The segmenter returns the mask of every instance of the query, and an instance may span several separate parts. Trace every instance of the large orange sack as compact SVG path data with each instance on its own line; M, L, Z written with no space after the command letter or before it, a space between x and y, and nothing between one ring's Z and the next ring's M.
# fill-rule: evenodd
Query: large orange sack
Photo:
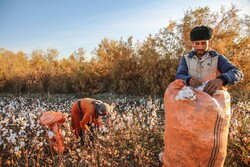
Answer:
M226 155L228 132L230 117L230 96L228 92L224 90L216 91L219 92L211 96L201 90L193 90L196 97L185 100L176 100L178 93L184 88L186 88L184 81L180 80L176 80L169 85L165 92L164 99L165 120L164 143L164 151L162 155L163 167L181 167L210 166L221 167L223 166Z
M54 133L54 135L52 139L54 140L54 147L57 152L57 153L61 154L63 153L65 148L64 146L64 142L62 134L60 129L61 123L62 125L65 121L65 118L63 114L61 112L57 112L49 111L48 112L44 112L39 121L42 125L47 126L51 129L50 130Z

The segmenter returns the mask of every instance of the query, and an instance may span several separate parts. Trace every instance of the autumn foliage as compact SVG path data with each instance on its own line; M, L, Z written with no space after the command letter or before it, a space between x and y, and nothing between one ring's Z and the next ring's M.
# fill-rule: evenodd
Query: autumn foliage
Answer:
M107 92L112 92L143 95L148 94L154 95L163 93L169 83L174 80L176 71L180 57L191 49L191 45L189 39L189 33L192 28L198 25L208 25L214 29L214 35L212 41L212 47L218 52L224 55L236 65L242 69L245 75L244 81L237 85L237 91L246 92L250 90L250 75L248 72L250 67L249 50L249 46L250 40L249 35L250 31L249 20L249 15L239 16L239 11L234 5L229 9L221 8L220 12L211 12L209 8L188 9L185 13L182 21L170 21L168 26L160 30L154 36L150 34L143 42L134 44L132 36L125 40L121 39L117 40L105 38L99 44L94 51L96 56L89 61L86 60L86 55L84 49L80 48L76 51L66 58L59 60L59 53L56 49L50 48L46 50L35 50L29 55L21 51L17 53L1 48L0 53L0 90L6 92L18 93L22 92L27 93L41 92L62 93L76 93L87 94Z

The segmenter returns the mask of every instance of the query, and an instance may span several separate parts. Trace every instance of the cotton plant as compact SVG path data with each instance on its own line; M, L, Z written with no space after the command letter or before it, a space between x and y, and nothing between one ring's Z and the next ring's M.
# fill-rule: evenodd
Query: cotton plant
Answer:
M29 143L32 138L29 137L31 137L38 126L36 123L37 118L34 111L29 111L31 110L27 109L26 102L22 97L17 100L21 103L19 104L15 101L11 101L5 106L4 107L1 113L1 117L5 118L0 121L0 125L1 141L1 146L2 144L5 149L7 147L14 152L19 154L20 152L26 145L25 143ZM37 134L39 134L39 131L37 131ZM22 110L22 109L26 109L27 110Z
M40 96L35 96L23 95L25 96L12 98L8 97L0 97L0 149L4 154L2 162L11 166L8 162L13 162L12 166L19 166L25 163L25 157L29 158L30 166L36 166L36 163L41 166L52 165L59 165L62 163L66 166L98 166L98 161L100 166L117 166L121 165L128 166L135 165L142 166L148 163L154 166L161 166L160 162L158 158L158 154L161 150L163 145L163 135L165 119L164 114L164 108L163 99L146 97L140 98L129 97L114 99L111 103L111 111L107 116L101 117L103 124L99 129L95 129L97 135L95 141L95 145L90 145L88 140L83 146L74 135L71 125L71 106L78 98L66 96L55 96L54 99L45 98ZM66 119L65 123L61 126L62 133L66 150L61 160L50 145L50 141L54 134L50 131L48 127L44 127L37 123L42 113L49 110L56 111L60 111L64 113ZM239 103L231 108L235 111L232 115L229 139L238 142L242 141L247 144L250 131L248 127L244 126L249 118L249 103ZM243 131L246 135L240 139L239 134ZM12 156L15 161L7 158Z
M115 118L118 124L118 126L116 129L116 130L120 128L121 127L128 126L125 128L135 128L139 130L142 130L146 128L148 129L152 129L156 123L157 121L157 114L156 114L160 109L159 105L158 107L160 101L156 99L155 101L143 99L139 99L139 106L137 102L132 103L132 106L130 102L126 102L126 98L125 100L119 99L119 102L122 101L124 106L120 106L120 108L124 109L121 112L121 116L119 115ZM131 105L129 107L125 107L129 105L127 104Z
M244 125L250 123L250 102L240 102L236 104L238 105L232 107L232 115L233 113L230 123L231 124L230 129L229 138L233 139L234 141L238 142L240 141L239 134L243 133L242 132L242 131L248 135L246 136L250 136L250 127L248 126L245 127ZM250 140L249 143L250 145Z

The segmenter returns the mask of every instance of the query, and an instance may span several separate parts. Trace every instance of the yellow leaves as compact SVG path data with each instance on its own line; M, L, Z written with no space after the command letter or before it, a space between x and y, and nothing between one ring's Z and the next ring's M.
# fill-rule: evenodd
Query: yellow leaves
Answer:
M167 30L171 32L175 30L176 26L177 25L175 21L170 20L169 23L169 24L167 28Z
M186 10L182 20L178 21L174 20L170 20L168 25L160 30L156 35L149 34L144 41L134 44L132 36L125 40L121 39L117 40L106 37L98 45L94 52L95 56L88 63L85 58L85 50L81 48L62 60L58 60L58 53L57 49L50 48L45 51L41 50L34 50L31 55L31 59L27 59L25 53L21 52L15 53L4 49L0 49L0 89L4 90L7 88L18 91L39 92L45 91L71 93L75 92L80 93L87 93L112 92L132 94L162 94L170 82L174 80L175 75L179 61L179 57L188 52L192 49L190 41L190 37L189 33L191 29L202 24L207 25L214 29L214 34L212 40L212 46L218 53L223 54L232 61L236 62L245 73L245 86L249 82L250 74L247 73L250 67L248 62L250 52L249 45L249 16L242 18L238 15L239 10L233 5L227 9L222 6L220 11L216 12L211 11L208 7L200 7Z

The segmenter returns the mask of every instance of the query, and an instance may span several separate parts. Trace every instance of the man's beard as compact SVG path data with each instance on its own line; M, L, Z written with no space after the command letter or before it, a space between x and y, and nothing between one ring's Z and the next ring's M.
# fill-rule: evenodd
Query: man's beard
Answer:
M198 56L202 56L206 54L208 52L202 49L198 49L197 48L196 53Z

